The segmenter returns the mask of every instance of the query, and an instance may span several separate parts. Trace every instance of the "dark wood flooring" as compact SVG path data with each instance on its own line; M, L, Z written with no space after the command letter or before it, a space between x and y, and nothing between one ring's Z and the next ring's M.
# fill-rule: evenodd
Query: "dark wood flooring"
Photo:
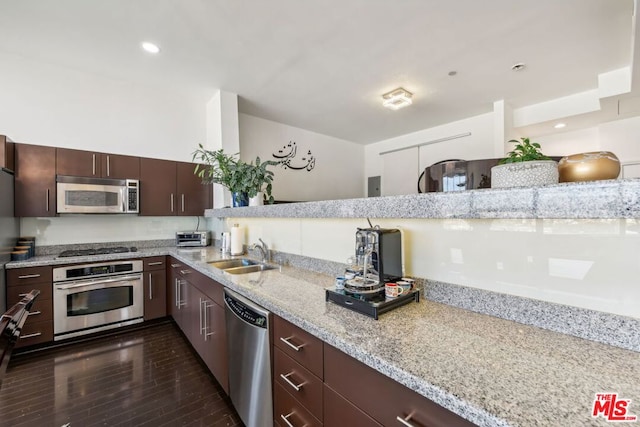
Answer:
M195 354L174 323L167 321L146 328L133 330L70 345L26 354L15 354L12 358L0 390L0 426L54 426L59 427L68 424L72 427L97 426L178 426L183 425L230 426L243 425L220 386Z

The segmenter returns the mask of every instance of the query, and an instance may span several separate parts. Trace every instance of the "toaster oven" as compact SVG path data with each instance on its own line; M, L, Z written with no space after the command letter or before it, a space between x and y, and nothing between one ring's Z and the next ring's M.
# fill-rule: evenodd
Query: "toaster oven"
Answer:
M176 247L204 247L210 244L210 231L189 231L187 232L176 232Z

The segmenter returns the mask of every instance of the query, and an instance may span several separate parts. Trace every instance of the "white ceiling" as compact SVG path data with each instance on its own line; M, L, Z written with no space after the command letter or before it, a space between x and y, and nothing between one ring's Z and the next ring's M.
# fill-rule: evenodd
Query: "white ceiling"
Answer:
M503 99L515 109L597 88L599 74L632 65L632 0L271 0L0 0L0 50L107 76L209 96L219 89L239 94L240 112L364 144L370 143L490 111L494 101ZM395 112L381 107L381 95L401 85L415 94L413 106ZM145 39L159 44L162 52L155 58L141 51L139 45ZM512 64L526 62L525 71L511 72Z

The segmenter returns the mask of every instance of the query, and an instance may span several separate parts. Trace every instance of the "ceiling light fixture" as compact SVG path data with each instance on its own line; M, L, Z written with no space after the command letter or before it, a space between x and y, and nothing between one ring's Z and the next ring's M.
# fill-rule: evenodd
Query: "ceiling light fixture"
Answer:
M395 110L408 106L412 104L412 93L409 92L402 88L398 88L381 96L383 97L383 106L390 109Z
M556 129L560 129L566 127L566 124L564 123L558 123L553 127Z
M141 46L145 51L150 53L155 54L159 53L160 49L156 44L149 42L142 42Z

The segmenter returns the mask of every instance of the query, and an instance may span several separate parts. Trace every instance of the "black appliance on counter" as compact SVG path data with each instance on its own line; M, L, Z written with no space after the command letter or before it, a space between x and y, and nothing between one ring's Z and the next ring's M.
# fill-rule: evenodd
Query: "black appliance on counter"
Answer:
M396 298L386 298L385 293L385 284L395 281L403 277L403 257L402 234L399 229L385 229L377 227L357 229L355 242L355 255L346 270L347 279L344 284L344 289L337 289L333 286L326 289L325 296L326 301L331 301L342 306L377 319L378 315L412 301L419 302L419 293L418 289L413 289Z

